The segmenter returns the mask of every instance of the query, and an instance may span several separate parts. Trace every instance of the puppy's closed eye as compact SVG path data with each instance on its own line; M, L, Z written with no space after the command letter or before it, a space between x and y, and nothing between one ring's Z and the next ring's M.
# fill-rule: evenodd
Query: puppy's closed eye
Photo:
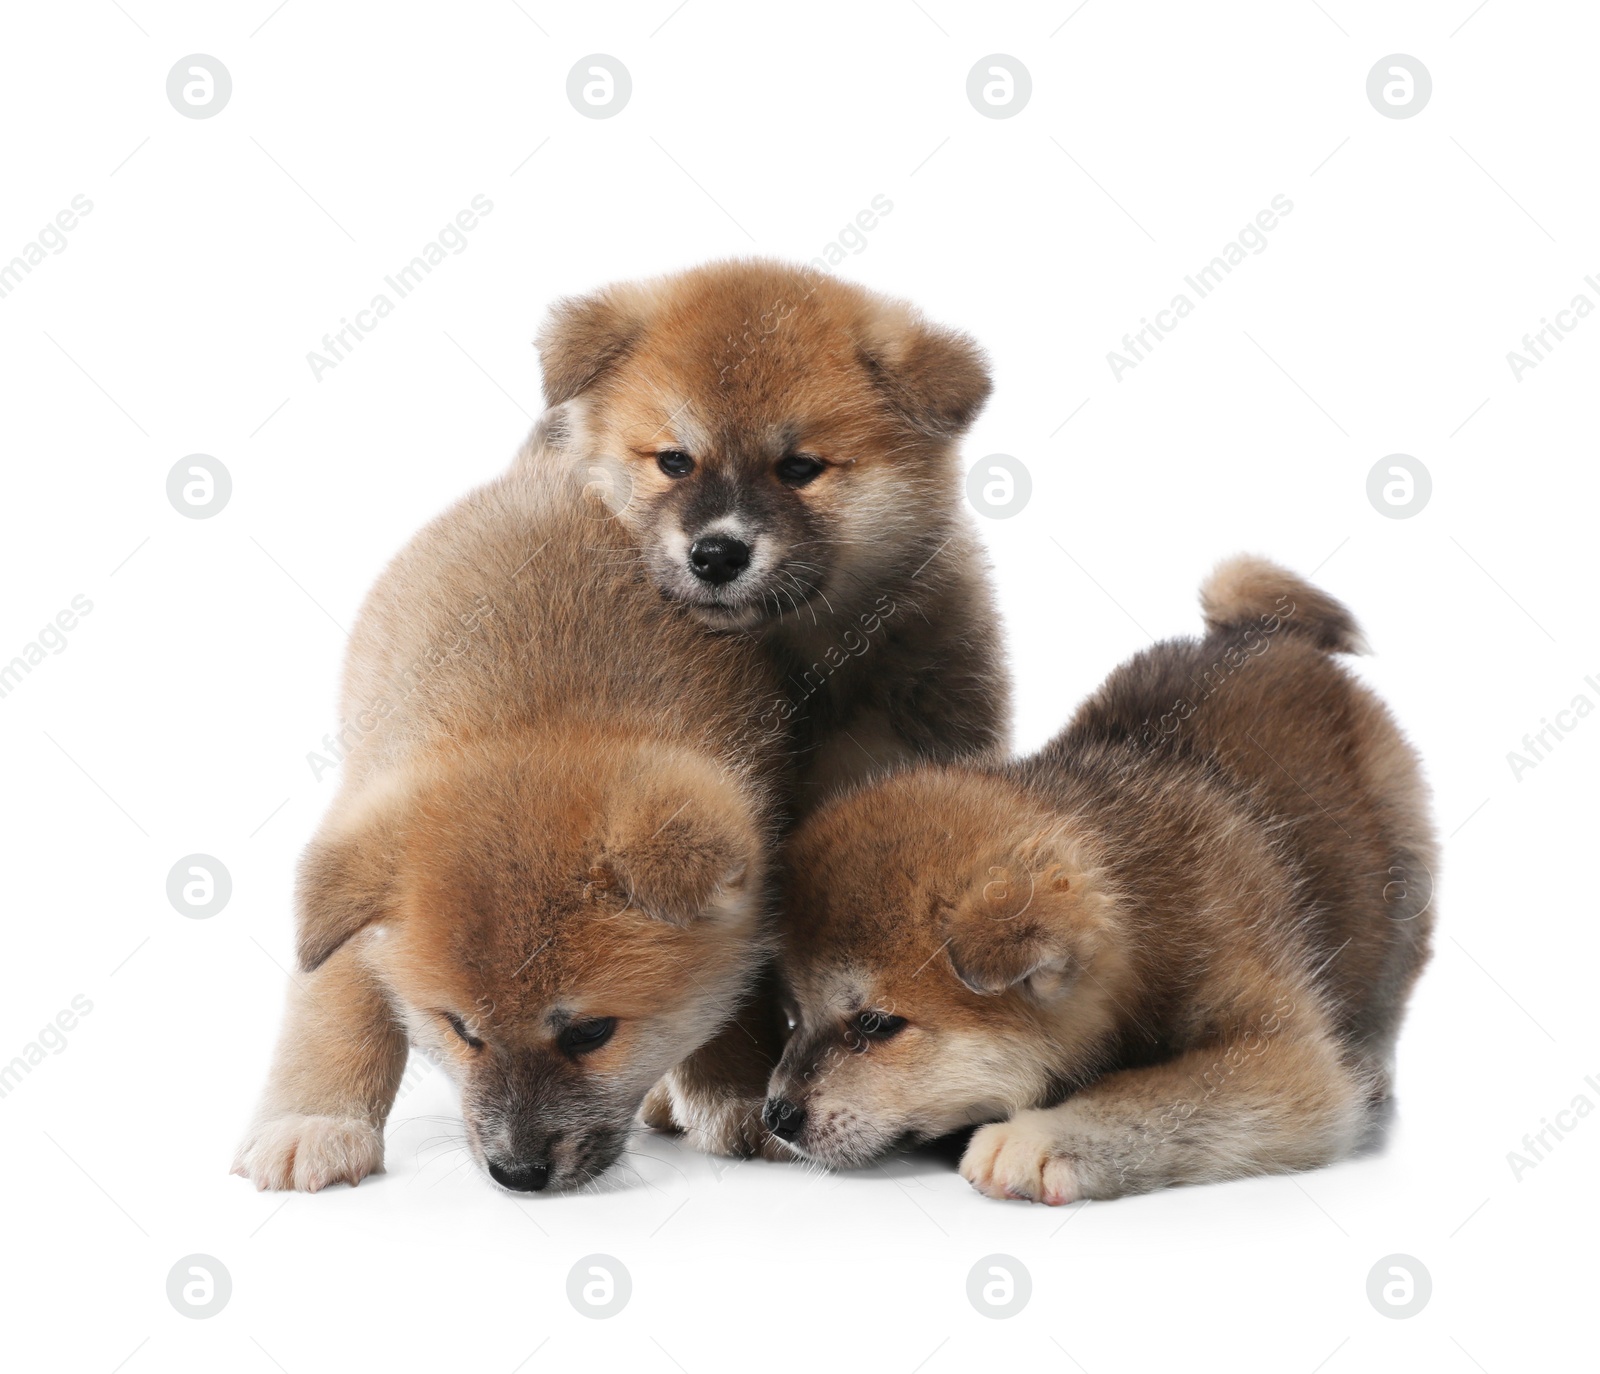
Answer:
M791 454L780 460L776 466L776 474L783 484L792 488L799 488L808 485L826 469L827 465L823 460L809 454Z
M892 1038L908 1025L906 1018L872 1009L860 1011L852 1020L851 1026L866 1042L880 1042Z
M471 1034L462 1019L454 1013L448 1011L439 1013L463 1042L470 1048L474 1050L481 1050L485 1044L483 1040Z
M616 1018L593 1018L569 1024L557 1035L557 1045L567 1054L574 1057L596 1050L610 1040L615 1031L617 1023Z

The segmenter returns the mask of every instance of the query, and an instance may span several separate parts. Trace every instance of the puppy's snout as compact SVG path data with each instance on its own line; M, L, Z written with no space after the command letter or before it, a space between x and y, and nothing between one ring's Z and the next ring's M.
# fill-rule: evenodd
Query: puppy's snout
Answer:
M549 1166L545 1163L531 1163L525 1162L506 1165L491 1161L488 1168L491 1178L497 1183L510 1190L521 1192L536 1192L545 1189L549 1181Z
M803 1107L786 1099L770 1097L763 1107L762 1120L768 1130L780 1140L791 1142L798 1138L805 1125L806 1113Z
M689 561L694 574L701 580L714 585L725 584L735 579L749 566L752 551L744 541L728 536L714 535L697 539L690 548Z

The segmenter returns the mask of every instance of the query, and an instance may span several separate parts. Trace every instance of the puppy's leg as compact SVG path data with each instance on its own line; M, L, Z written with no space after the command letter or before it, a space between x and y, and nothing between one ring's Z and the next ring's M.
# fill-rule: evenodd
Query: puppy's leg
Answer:
M671 1095L667 1079L663 1078L655 1084L646 1096L639 1110L639 1118L646 1127L665 1133L677 1133L678 1129L673 1113Z
M1348 1153L1360 1138L1368 1102L1368 1085L1343 1061L1336 1041L1321 1028L1295 1028L1290 1024L1187 1052L1168 1064L1111 1074L1052 1109L1022 1111L1008 1121L983 1127L971 1140L961 1163L961 1174L984 1194L1061 1204L1081 1199L1107 1199L1182 1183L1203 1183L1254 1174L1303 1170L1329 1163Z
M315 1191L334 1181L356 1182L383 1167L383 1125L395 1097L406 1061L407 1041L378 986L360 962L355 948L347 943L313 972L300 974L290 991L288 1008L270 1076L254 1122L238 1150L233 1171L253 1180L261 1188Z
M760 1155L773 1160L791 1157L766 1130L761 1119L767 1086L783 1049L783 1029L773 977L766 974L732 1021L669 1073L645 1103L660 1108L658 1091L664 1084L673 1124L683 1132L689 1144L706 1153L736 1156Z

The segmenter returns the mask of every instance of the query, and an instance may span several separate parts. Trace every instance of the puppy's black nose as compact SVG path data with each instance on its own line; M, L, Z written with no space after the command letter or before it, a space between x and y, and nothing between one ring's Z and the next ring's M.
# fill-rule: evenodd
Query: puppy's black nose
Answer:
M705 582L718 585L732 581L750 564L750 546L735 538L715 535L696 540L690 548L689 559L694 574Z
M508 1189L521 1192L535 1192L543 1190L549 1182L549 1169L545 1163L526 1163L507 1167L491 1161L488 1166L490 1175L495 1182Z
M785 1099L767 1099L763 1109L762 1119L767 1128L782 1141L791 1142L799 1136L805 1125L806 1114L804 1108Z

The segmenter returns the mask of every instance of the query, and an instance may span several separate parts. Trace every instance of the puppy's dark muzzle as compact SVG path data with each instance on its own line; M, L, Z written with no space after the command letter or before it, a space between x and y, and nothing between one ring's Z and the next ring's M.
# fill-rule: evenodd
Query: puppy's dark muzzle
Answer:
M712 585L722 585L735 580L749 565L752 556L749 546L741 540L723 536L711 536L697 539L692 545L689 552L690 567L697 578Z
M768 1099L764 1106L762 1116L763 1123L772 1134L782 1141L791 1142L798 1138L804 1128L806 1116L804 1108L785 1099Z
M549 1166L544 1163L524 1163L507 1166L491 1161L488 1166L488 1172L495 1182L510 1190L520 1192L535 1192L544 1190L549 1182Z

